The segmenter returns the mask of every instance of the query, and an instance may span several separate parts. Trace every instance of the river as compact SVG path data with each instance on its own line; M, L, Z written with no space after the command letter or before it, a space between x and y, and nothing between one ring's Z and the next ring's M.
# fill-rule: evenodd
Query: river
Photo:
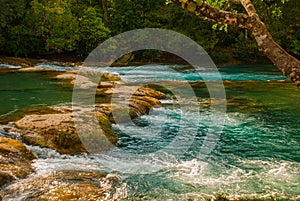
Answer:
M220 120L211 118L211 109L207 103L209 95L198 71L180 69L183 66L162 66L150 65L141 67L115 67L107 69L110 73L119 74L124 81L130 83L149 83L159 89L159 83L172 83L170 88L161 88L169 94L169 98L163 101L163 107L154 109L150 113L137 119L132 123L122 123L114 126L114 131L119 135L119 142L116 149L125 153L123 154L108 153L104 154L86 154L74 156L62 155L48 149L29 146L39 157L34 164L38 174L44 174L56 170L78 170L102 172L116 175L121 178L123 184L118 194L127 196L126 200L200 200L214 194L223 193L232 198L252 196L261 197L276 195L283 198L300 199L300 94L296 87L283 76L271 65L244 65L228 66L219 68L224 83L227 101L227 110L223 117L225 118L221 133L214 140L211 145L213 149L204 157L199 157L203 143L210 143L205 140L212 122ZM62 87L61 82L51 78L51 73L7 73L0 73L0 88L1 92L0 115L5 116L28 106L49 105L63 105L72 103L72 90L67 87ZM190 110L185 111L177 104L172 89L186 85L187 81L191 84L196 97L192 97L182 92L182 98ZM164 149L183 133L192 134L180 155ZM213 82L216 75L207 71L202 71L206 76L207 82ZM65 70L70 68L46 65L41 67L52 68L58 70ZM195 98L200 102L200 106L194 103Z

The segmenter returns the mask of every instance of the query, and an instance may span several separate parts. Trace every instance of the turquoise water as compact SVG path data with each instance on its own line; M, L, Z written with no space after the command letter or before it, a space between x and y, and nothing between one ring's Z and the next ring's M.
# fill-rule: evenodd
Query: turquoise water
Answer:
M205 76L209 80L213 80L217 79L216 74L206 68L199 67L199 69L195 70L190 69L184 70L183 66L159 66L148 65L138 67L134 66L124 67L117 67L109 68L107 72L116 72L122 75L122 79L128 82L144 82L148 81L152 82L159 81L196 81L203 80L201 75ZM287 80L287 78L281 75L275 67L271 65L256 66L252 65L246 65L242 66L237 65L235 66L231 66L223 67L219 68L220 73L223 80L241 81L254 80L258 81L277 80ZM173 72L177 70L181 70L178 72Z
M8 115L21 109L25 107L32 106L41 106L61 104L72 101L71 96L72 96L72 92L69 87L62 87L62 83L59 82L52 78L56 74L44 72L35 73L17 72L0 72L0 91L1 95L0 104L0 116Z
M123 154L116 154L112 151L106 154L73 156L60 155L41 148L31 147L35 152L41 155L34 165L42 173L53 170L62 169L80 170L105 172L119 176L123 184L117 193L112 192L118 199L133 200L200 200L217 193L224 193L233 198L241 196L269 197L274 196L293 199L300 199L300 94L293 83L287 82L280 83L273 80L287 80L272 66L230 66L220 68L222 78L226 80L225 85L227 100L227 111L224 126L222 133L210 142L205 140L212 123L219 119L211 119L212 108L204 104L199 106L193 102L195 98L183 95L184 103L190 107L184 114L173 96L163 101L163 108L154 108L152 112L135 120L133 124L129 122L113 126L120 139L117 149L121 150ZM70 102L70 91L61 87L60 83L41 73L8 73L1 75L1 109L1 113L5 114L28 105L51 104L61 104L65 102ZM207 70L173 72L183 66L146 66L142 67L133 67L111 68L107 70L121 75L122 80L132 83L162 83L162 79L170 85L169 91L174 87L180 88L184 80L191 81L197 99L201 102L207 101L207 94L205 85L195 81L200 81L203 73L213 82L217 76ZM164 148L170 144L183 133L192 135L188 139L189 143L183 143L186 139L182 138L183 151L178 155ZM214 148L205 158L198 157L204 142Z

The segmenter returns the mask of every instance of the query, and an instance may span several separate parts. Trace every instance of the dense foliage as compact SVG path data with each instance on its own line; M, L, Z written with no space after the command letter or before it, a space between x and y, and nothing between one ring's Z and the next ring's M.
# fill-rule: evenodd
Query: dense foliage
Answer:
M0 51L2 55L25 56L33 56L48 53L60 53L71 52L84 57L94 48L109 37L129 30L147 27L167 28L180 32L190 37L202 46L219 62L225 62L235 58L246 61L254 61L261 56L255 41L246 31L236 28L219 25L201 18L173 4L168 4L166 0L60 0L0 0L1 9L0 16ZM300 0L255 0L254 2L259 13L277 42L293 55L300 56ZM243 12L243 8L235 4L229 4L227 0L206 0L209 4L222 9L239 12ZM145 57L143 58L160 57L163 54L153 51L147 51L139 54L134 58Z

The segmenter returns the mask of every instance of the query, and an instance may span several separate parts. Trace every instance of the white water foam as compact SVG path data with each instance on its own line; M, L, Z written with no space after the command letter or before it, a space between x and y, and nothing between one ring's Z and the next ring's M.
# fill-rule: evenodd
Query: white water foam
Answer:
M20 66L18 66L6 64L0 64L0 67L12 69L18 69L22 67Z
M285 161L274 161L252 160L237 158L238 166L229 165L221 162L217 164L209 162L198 161L194 159L190 161L184 161L174 166L176 173L168 176L173 179L178 180L184 184L193 186L195 193L199 193L204 192L212 195L216 193L226 193L230 198L247 197L266 197L279 196L287 198L299 198L300 172L300 163Z

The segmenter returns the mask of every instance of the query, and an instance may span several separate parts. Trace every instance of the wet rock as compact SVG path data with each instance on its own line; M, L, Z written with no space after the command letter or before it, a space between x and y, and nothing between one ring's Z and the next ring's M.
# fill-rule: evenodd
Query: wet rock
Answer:
M157 91L153 89L145 87L141 87L137 90L138 91L134 93L134 95L139 96L146 96L158 99L165 99L166 97L167 96L163 93L159 91Z
M74 154L87 151L82 142L82 138L79 137L76 128L74 122L74 114L71 106L62 106L60 107L48 107L48 109L42 109L43 113L41 113L26 115L14 122L16 129L12 128L10 131L21 133L23 139L27 144L50 148L65 154ZM76 120L83 123L80 126L80 133L87 131L86 137L91 139L84 139L88 141L96 140L95 136L92 132L95 124L91 123L90 119L83 119L94 114L100 126L101 133L103 131L105 136L111 144L115 145L118 140L117 136L113 133L111 124L125 122L142 115L148 114L152 107L158 107L162 105L158 99L145 94L153 95L157 97L166 97L163 93L150 89L143 88L141 94L139 88L135 91L140 93L140 95L129 96L128 100L122 98L114 104L97 104L97 111L92 114L88 114L89 112L79 107L75 113L79 114L80 118ZM49 109L49 114L46 113Z
M118 123L131 121L130 120L138 117L138 115L136 111L128 106L124 106L115 104L100 104L95 107L97 107L99 111L103 112L107 116L110 121L110 122L114 123L118 122Z
M61 79L72 80L76 79L76 78L78 71L74 70L75 71L67 71L61 74L55 76L54 78Z
M107 73L102 73L89 71L85 72L80 72L80 74L78 70L70 70L72 71L67 71L61 74L55 76L54 78L64 80L68 82L68 84L74 85L76 80L81 83L80 88L83 89L96 88L97 86L97 94L100 94L105 95L105 91L114 87L116 82L120 80L120 76L113 76ZM98 79L99 83L96 82Z
M53 107L57 112L57 114L28 115L19 120L14 123L19 132L21 133L24 140L27 144L50 148L55 150L61 153L68 154L74 154L82 152L87 152L79 137L76 130L74 123L74 119L71 107ZM112 131L111 124L106 115L97 111L94 115L95 115L100 125L106 136L112 144L116 144L117 140L116 135ZM89 126L89 122L82 121L84 126L87 127ZM85 117L84 111L81 117Z
M45 200L50 201L71 200L118 200L124 198L125 194L116 195L116 193L122 186L121 182L117 177L98 173L86 172L66 171L61 172L53 173L52 174L43 176L37 178L27 179L17 182L6 187L3 191L4 199L15 199L21 196L23 197L23 200L28 200L36 201Z
M80 79L82 82L81 88L86 89L97 88L97 94L105 92L101 95L107 95L107 91L111 90L115 97L121 99L114 104L101 104L97 106L98 111L94 112L90 114L82 108L78 108L77 114L80 113L81 128L75 127L72 107L51 107L37 108L43 112L29 111L25 112L9 120L9 122L14 122L15 128L10 128L10 131L21 133L23 139L27 144L50 148L65 154L74 154L87 151L82 142L82 138L77 134L88 131L84 138L91 137L86 141L91 141L95 138L94 130L90 127L95 127L95 124L91 123L91 119L83 119L89 116L95 116L101 129L99 129L105 136L111 144L115 145L118 140L117 136L112 132L112 123L119 123L128 121L141 115L148 114L152 107L160 107L162 104L158 99L166 98L165 94L150 88L134 86L126 86L124 83L118 82L121 78L117 76L112 76L107 73L103 73L91 71L84 72L79 75L77 70L73 70L56 76L57 79L64 79L73 84L75 79ZM85 94L83 89L82 96L91 97L89 92ZM98 75L102 76L99 83L97 79L92 79ZM115 88L116 83L119 87ZM0 117L0 123L5 123L1 121Z
M16 66L20 66L24 67L33 66L37 63L37 61L32 59L28 59L12 57L0 57L0 63Z
M0 135L0 170L1 168L0 175L0 187L18 178L24 178L28 175L33 172L33 170L31 166L31 162L35 159L35 157L31 151L26 148L24 144L16 140L8 138L2 137Z
M148 114L152 108L152 105L149 103L143 100L135 99L131 99L129 105L129 106L133 108L139 113L142 115Z
M98 86L98 88L113 88L114 87L114 83L112 82L105 81L101 81Z
M30 67L24 67L26 68L22 68L18 69L18 72L54 72L56 71L48 68L44 68Z
M10 172L0 171L0 187L1 187L6 184L11 182L12 181L16 179Z
M126 85L123 83L119 83L119 84L116 88L112 88L108 89L110 91L106 93L114 94L114 97L122 97L129 98L132 96L146 96L158 99L165 99L166 97L166 95L165 94L161 92L147 87L131 86Z
M118 140L117 135L113 133L112 128L112 121L110 121L109 117L103 113L96 111L95 114L96 118L100 125L102 130L104 131L107 139L113 144L117 144Z
M96 95L101 95L110 96L114 94L115 94L115 92L113 88L97 88L96 93L98 94Z
M34 107L29 107L21 109L14 113L8 116L1 116L0 119L0 124L4 124L3 125L10 123L8 122L14 122L21 119L22 118L26 115L31 114L51 114L64 113L62 112L61 112L57 109L53 109L50 107L40 106L36 106Z
M131 94L126 94L132 92L132 90L127 87L122 87L117 89L121 92L119 94L119 91L115 98L114 96L113 103L111 104L99 104L98 103L97 108L99 108L101 112L105 113L109 118L112 123L119 122L126 122L138 117L138 116L148 114L152 107L161 107L162 103L156 98L155 98L141 94L142 95L135 95L135 93ZM120 89L124 89L125 90L120 90Z
M114 101L118 102L122 105L126 104L125 105L137 110L138 113L144 114L148 113L150 108L153 107L162 107L162 103L158 100L161 99L165 99L166 95L163 93L150 88L134 86L127 86L123 84L121 84L117 86L119 87L113 88L109 88L104 90L102 89L97 89L97 94L103 93L105 95L109 95L113 96ZM149 105L151 106L149 109ZM130 102L130 104L127 103Z
M232 98L227 100L227 111L230 112L250 113L265 112L266 112L266 108L263 103L258 100L259 99L247 98Z
M133 96L132 95L131 100L141 100L149 103L151 106L156 107L161 107L162 105L162 103L156 98L148 96Z
M257 99L247 98L229 98L225 100L219 100L207 98L199 98L198 101L200 103L200 107L203 108L207 108L212 106L221 108L225 108L226 105L226 111L229 112L252 113L259 112L264 112L267 110L266 109L262 102L258 101Z
M195 69L196 68L192 66L191 65L187 66L181 67L176 70L180 71L194 71Z
M113 75L115 76L108 74L110 73L104 72L101 77L100 81L119 81L122 79L117 75Z

